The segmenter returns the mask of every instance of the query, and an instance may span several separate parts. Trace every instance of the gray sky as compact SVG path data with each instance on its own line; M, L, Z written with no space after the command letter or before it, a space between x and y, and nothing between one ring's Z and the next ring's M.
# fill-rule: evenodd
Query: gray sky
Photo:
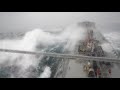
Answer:
M0 32L21 31L27 31L31 30L35 28L39 28L47 30L49 29L56 28L65 27L71 24L84 21L91 21L96 22L97 26L97 28L102 30L105 31L110 31L112 30L119 31L120 27L120 12L0 12Z

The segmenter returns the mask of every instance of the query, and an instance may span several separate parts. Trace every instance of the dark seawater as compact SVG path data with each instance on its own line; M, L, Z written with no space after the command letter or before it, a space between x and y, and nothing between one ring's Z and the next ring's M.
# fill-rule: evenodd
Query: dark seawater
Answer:
M51 69L51 76L49 77L53 78L55 75L58 69L59 64L62 62L62 58L56 58L52 57L44 56L40 61L38 66L36 67L31 66L25 71L30 74L26 77L29 78L36 78L40 76L41 74L42 73L43 73L46 66L50 67ZM19 72L20 67L14 64L15 65L10 65L9 62L5 62L1 64L0 67L0 78L10 78L12 74L14 78L25 78L20 76L19 75L18 70ZM47 52L62 53L65 53L64 48L64 44L60 44L62 45L54 45L49 47L44 51ZM35 56L38 58L39 60L39 56ZM39 47L38 48L39 50Z
M39 70L41 74L43 71L45 66L49 66L51 69L51 73L52 71L50 79L51 77L52 79L55 75L58 69L59 64L62 62L62 58L56 58L52 57L44 56L44 59L43 57L40 63L39 62L39 67L41 67ZM60 45L55 48L54 47L54 46L47 49L46 52L50 52L59 53L64 53L64 45ZM49 50L52 48L54 48L53 50Z

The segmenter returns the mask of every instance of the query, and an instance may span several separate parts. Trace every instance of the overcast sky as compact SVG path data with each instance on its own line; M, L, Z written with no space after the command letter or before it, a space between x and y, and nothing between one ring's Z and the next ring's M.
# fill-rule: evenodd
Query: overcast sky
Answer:
M39 28L47 30L49 29L56 28L65 27L71 24L84 21L91 21L96 22L98 28L104 31L112 31L110 30L120 31L120 12L0 12L0 32L21 31L27 31L31 30L35 28Z

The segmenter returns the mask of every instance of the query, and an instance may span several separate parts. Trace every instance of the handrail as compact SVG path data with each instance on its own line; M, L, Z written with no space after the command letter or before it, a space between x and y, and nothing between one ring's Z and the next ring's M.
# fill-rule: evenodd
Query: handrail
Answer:
M120 63L120 59L113 58L101 57L96 57L88 56L78 55L66 54L52 53L41 52L35 51L37 52L31 51L26 51L18 50L4 49L0 49L0 52L13 53L27 54L36 55L41 55L54 57L63 58L68 58L65 60L71 60L69 59L78 60L84 60L89 61L87 60L92 61L100 61L111 62Z

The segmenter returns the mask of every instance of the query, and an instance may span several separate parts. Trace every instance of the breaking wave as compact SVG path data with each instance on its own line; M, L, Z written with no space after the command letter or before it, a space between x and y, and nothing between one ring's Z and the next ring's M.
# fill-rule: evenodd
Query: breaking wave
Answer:
M106 51L112 52L113 48L117 53L117 57L119 57L120 55L120 32L113 32L105 34L104 33L105 38L109 41L109 45L107 45L106 49L108 50ZM113 47L112 48L112 49L108 47L109 46Z
M80 40L84 40L86 36L86 29L77 24L74 24L61 31L60 33L55 34L54 32L52 33L48 31L47 32L41 29L35 29L26 33L21 39L17 40L0 40L0 48L13 49L17 50L36 51L46 52L65 53L69 53L74 54L75 49L77 44ZM4 77L23 78L38 78L36 77L45 78L54 77L56 71L58 66L61 61L61 59L60 58L56 58L39 55L34 55L36 56L30 55L15 54L5 53L0 53L0 77Z

